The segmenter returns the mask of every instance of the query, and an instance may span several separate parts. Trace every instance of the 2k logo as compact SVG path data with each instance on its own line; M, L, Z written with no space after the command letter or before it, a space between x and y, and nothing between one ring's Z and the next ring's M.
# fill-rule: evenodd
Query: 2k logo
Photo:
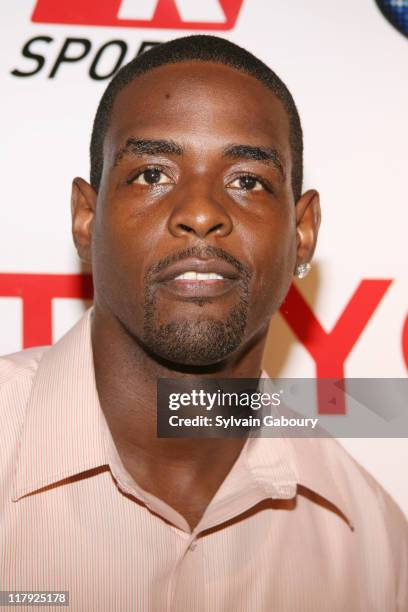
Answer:
M72 24L98 26L109 26L201 30L231 30L234 26L244 0L92 0L38 0L32 15L32 21L41 23Z

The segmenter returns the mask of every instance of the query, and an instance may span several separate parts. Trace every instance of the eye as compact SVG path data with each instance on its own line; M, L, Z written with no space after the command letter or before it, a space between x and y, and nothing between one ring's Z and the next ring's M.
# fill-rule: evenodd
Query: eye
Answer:
M133 184L146 185L156 185L171 184L172 182L170 178L161 170L159 168L151 167L152 168L147 168L141 172L129 182Z
M243 175L230 182L227 186L235 189L239 189L249 191L259 191L264 189L264 186L261 181L254 176L250 175Z

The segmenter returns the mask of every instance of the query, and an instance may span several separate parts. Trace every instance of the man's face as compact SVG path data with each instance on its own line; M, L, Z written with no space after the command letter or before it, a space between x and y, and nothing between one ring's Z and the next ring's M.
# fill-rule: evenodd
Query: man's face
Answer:
M289 121L282 104L271 91L255 79L223 65L205 62L184 62L155 69L137 78L117 96L104 146L104 167L92 223L91 254L96 304L108 311L152 353L175 363L195 365L214 364L242 349L256 335L267 330L270 319L287 293L296 263L296 210L291 185L291 153L289 143Z

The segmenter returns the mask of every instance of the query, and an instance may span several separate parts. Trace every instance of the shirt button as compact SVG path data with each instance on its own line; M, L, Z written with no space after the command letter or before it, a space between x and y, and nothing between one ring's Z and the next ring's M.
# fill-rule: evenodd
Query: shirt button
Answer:
M190 545L188 549L190 551L194 551L196 549L197 545L196 541L194 540Z

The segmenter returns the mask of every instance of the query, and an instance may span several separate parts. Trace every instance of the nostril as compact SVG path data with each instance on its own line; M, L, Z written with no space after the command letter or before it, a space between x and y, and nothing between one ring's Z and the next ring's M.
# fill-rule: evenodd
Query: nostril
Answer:
M223 223L220 223L214 226L209 230L210 232L218 230L218 229L223 227Z
M191 232L192 230L192 228L188 226L183 224L179 224L179 227L184 230L188 232Z

